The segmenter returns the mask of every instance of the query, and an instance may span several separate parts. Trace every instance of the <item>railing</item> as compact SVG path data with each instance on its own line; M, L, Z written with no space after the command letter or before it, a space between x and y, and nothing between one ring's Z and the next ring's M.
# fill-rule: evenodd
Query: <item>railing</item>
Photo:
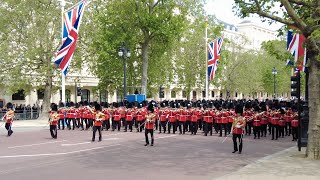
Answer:
M22 109L22 111L18 110L20 111L15 111L15 116L14 120L30 120L37 119L41 113L41 111L39 110L27 110L23 111ZM0 111L0 119L4 116L6 112L4 111Z

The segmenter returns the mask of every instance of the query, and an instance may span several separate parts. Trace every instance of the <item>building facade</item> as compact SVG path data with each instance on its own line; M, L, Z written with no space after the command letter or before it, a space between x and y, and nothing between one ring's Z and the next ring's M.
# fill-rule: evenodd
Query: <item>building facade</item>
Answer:
M96 101L101 102L115 102L121 100L120 95L118 98L118 93L106 91L102 92L95 90L99 83L99 79L92 75L87 68L82 70L79 74L73 73L68 74L66 80L66 101L69 102L89 101L90 102ZM244 21L236 25L231 24L220 21L217 22L224 26L224 32L223 30L224 37L239 44L244 43L247 50L260 50L262 42L277 39L276 32L257 25L249 21ZM0 107L7 102L12 102L16 104L20 104L41 105L43 98L43 91L35 89L33 89L29 92L25 92L22 90L14 94L8 95L4 93L4 90L0 90ZM201 88L194 88L189 94L184 90L173 85L169 87L165 87L165 95L164 99L170 100L181 99L205 99L205 89ZM221 90L221 87L216 87L210 84L209 91L209 99L213 99L231 97L239 99L240 98L272 98L271 94L261 92L257 92L256 96L250 97L239 92L239 93L230 94ZM61 89L52 94L51 102L58 103L61 98ZM77 96L77 87L80 87L82 92L81 96ZM160 100L158 95L152 99Z

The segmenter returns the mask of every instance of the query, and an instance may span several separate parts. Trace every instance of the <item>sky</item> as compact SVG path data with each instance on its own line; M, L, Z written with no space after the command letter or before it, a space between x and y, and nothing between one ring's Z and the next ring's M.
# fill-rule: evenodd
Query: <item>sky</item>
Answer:
M234 2L233 0L207 0L207 5L206 3L205 9L208 15L216 15L217 18L228 23L236 25L237 24L245 20L249 20L253 22L266 28L274 30L278 30L282 25L278 23L279 24L274 24L270 26L267 22L263 23L260 18L256 15L253 17L248 18L244 19L240 19L240 18L236 16L232 9Z

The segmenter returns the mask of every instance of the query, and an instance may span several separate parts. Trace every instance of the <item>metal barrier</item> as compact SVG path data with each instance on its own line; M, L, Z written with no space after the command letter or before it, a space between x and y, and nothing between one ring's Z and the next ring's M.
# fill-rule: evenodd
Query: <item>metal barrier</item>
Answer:
M29 120L38 119L39 116L41 112L40 110L28 110L22 111L18 110L20 111L15 111L15 116L14 120ZM4 111L0 111L0 118L1 120L3 116L4 116L6 112Z

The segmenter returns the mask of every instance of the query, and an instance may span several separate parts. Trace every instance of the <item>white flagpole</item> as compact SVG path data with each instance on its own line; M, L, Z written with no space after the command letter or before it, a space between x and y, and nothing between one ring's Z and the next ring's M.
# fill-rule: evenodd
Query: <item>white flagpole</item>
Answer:
M206 59L205 61L206 65L206 100L210 99L209 98L208 93L209 89L209 85L208 80L209 82L208 73L208 40L207 36L208 26L208 16L206 16L205 22L206 20L205 33L205 51L206 57L205 55Z
M66 4L66 1L65 0L61 0L60 2L61 8L61 21L62 19L61 23L62 27L61 25L61 32L62 44L63 42L63 35L64 27L63 29L64 23L64 8ZM62 95L61 100L64 104L65 102L65 76L63 72L64 71L61 71L62 83Z

